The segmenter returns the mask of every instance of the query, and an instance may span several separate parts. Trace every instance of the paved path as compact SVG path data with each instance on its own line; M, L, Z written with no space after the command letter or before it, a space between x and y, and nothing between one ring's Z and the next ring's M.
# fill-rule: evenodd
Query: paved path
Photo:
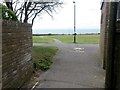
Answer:
M104 79L105 73L101 67L100 63L99 52L99 45L95 45L89 44L91 45L81 44L65 44L60 41L55 39L56 43L52 44L39 44L35 43L32 45L37 46L41 45L46 46L55 46L59 48L59 50L57 54L54 58L54 62L50 69L46 72L39 77L41 78L39 78L41 82L36 88L104 88Z

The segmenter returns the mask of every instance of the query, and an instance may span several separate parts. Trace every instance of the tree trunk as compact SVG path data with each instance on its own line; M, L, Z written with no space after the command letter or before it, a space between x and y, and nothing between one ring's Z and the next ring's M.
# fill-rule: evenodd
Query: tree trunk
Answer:
M13 9L12 2L6 2L7 7L13 11Z

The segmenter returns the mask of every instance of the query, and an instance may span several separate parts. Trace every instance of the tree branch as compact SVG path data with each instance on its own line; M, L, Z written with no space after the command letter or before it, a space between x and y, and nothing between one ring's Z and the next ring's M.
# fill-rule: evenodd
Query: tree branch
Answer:
M36 13L32 20L32 26L36 17L40 12L46 8L46 6L44 6L41 10Z

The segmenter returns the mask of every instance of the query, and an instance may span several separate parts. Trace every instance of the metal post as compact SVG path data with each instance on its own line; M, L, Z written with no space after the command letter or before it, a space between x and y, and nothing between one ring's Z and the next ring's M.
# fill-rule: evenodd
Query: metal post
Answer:
M74 7L74 43L76 43L76 8L75 1L73 1Z
M106 71L106 75L105 86L106 90L116 90L115 87L115 81L116 83L115 76L115 60L114 62L115 54L115 38L116 28L116 24L117 10L117 4L119 3L115 2L111 2L110 12L109 23L108 37L107 40L108 44L107 42L107 60Z

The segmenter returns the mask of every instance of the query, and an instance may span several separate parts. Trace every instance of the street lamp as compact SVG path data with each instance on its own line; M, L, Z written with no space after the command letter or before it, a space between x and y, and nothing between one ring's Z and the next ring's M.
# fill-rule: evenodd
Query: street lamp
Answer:
M76 43L76 6L75 1L73 1L74 7L74 43Z

